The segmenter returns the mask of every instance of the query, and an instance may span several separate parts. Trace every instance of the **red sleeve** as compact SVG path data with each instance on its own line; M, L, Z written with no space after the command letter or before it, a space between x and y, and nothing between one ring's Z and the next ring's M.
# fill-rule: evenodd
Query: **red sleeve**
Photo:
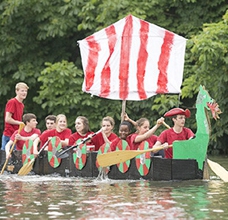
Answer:
M157 136L155 135L153 135L149 137L146 141L148 141L149 144L149 148L152 148L156 142L157 140Z
M12 118L16 120L22 121L23 110L24 108L24 104L19 102L16 98L12 98L14 99L11 99L7 102L4 114L4 119L6 119L5 118L6 112L10 112L12 114ZM5 122L5 120L4 120L4 130L3 134L7 136L11 136L14 132L14 131L18 130L19 126L20 125L16 125L10 124Z
M52 130L47 130L42 133L39 138L40 138L40 140L42 144L43 145L48 139L48 137L52 137L55 136L54 133L55 130L54 129Z
M109 137L108 136L108 140L112 142L114 139L118 138L118 137L115 133L111 133Z
M131 133L130 142L130 149L133 150L137 150L140 143L139 141L139 143L135 143L134 141L138 134L137 133L133 133L132 135Z
M111 151L115 151L116 149L116 147L118 143L121 139L118 137L116 138L111 142L110 147Z
M16 110L16 105L14 99L10 99L7 103L6 105L5 112L9 112L13 114Z
M95 144L95 149L93 150L98 151L101 145L105 143L104 142L103 137L101 132L97 134L91 139L91 142L94 146Z
M38 134L40 137L41 133L40 129L35 129L34 134Z
M15 136L18 132L19 131L15 131L10 138L10 140L14 141L15 140Z
M164 143L167 142L167 131L169 130L166 130L162 132L157 139L157 141L161 142L162 145ZM171 142L171 144L172 144L172 143Z
M131 134L127 136L126 140L130 148L131 149L132 149L131 138L131 136L134 134Z
M78 139L77 136L77 132L76 132L72 134L71 135L69 138L69 146L73 146L77 140Z
M191 129L187 128L186 129L186 130L188 134L187 137L188 135L187 139L189 139L195 136L195 135L192 131Z

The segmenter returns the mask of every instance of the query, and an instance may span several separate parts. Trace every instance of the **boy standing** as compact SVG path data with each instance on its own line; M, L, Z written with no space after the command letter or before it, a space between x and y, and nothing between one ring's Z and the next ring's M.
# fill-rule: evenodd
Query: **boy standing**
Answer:
M4 129L2 137L2 150L5 150L5 146L10 139L11 135L19 128L19 124L24 123L22 122L22 118L24 107L23 100L27 97L27 93L29 88L26 83L20 82L16 84L15 88L16 96L8 101L5 108L4 119L5 123L4 125Z

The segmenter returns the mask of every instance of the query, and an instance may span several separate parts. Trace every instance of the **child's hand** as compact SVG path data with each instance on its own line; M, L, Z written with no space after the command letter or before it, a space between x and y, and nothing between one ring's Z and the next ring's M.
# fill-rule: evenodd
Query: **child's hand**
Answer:
M168 143L167 142L162 145L163 147L163 149L168 149L169 147Z
M127 113L123 113L125 114L123 116L125 121L129 121L129 117L128 117Z
M161 118L157 120L157 125L162 125L164 121L164 118L162 116Z

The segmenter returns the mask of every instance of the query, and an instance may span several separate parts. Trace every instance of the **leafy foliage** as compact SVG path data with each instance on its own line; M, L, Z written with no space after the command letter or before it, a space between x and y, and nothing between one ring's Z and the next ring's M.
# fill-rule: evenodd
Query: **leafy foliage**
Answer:
M202 84L207 88L210 94L219 104L222 111L225 112L227 111L227 103L228 99L226 97L227 90L228 72L228 35L227 37L228 29L228 10L224 16L223 15L223 20L217 23L205 24L203 30L200 34L195 36L190 40L188 45L191 52L189 55L187 62L188 69L185 70L189 76L184 82L182 92L184 97L189 97L189 94L197 93L199 85ZM228 148L224 140L227 138L227 127L228 119L225 114L221 114L221 119L215 123L212 123L212 128L213 132L211 138L211 145L219 149L222 149L227 152Z
M181 96L175 95L169 96L159 95L144 101L136 102L127 102L126 110L130 117L136 120L141 117L148 117L152 124L171 107L177 106L190 108L194 116L194 106L198 89L200 84L204 84L213 98L214 96L221 108L225 113L227 104L226 92L227 74L227 12L227 4L225 0L204 1L194 0L179 1L175 0L149 0L145 1L133 0L103 0L89 0L85 1L79 0L57 0L53 1L45 0L41 1L35 0L1 0L0 5L0 81L1 85L0 92L1 97L0 101L2 117L6 101L15 95L14 88L15 84L20 81L25 81L30 87L28 95L25 101L25 112L34 112L38 117L40 129L44 129L44 117L49 114L65 113L67 115L69 127L74 130L74 120L79 115L83 115L89 118L92 130L99 129L100 120L107 115L113 116L117 124L120 120L122 101L113 101L91 96L81 91L83 76L81 61L77 40L80 40L130 14L143 19L179 34L189 39L187 46L186 53L183 88ZM228 127L227 123L228 117L223 113L221 120L212 124L212 145L227 151L225 141L227 137ZM196 130L195 119L193 118L187 121L187 125ZM3 117L0 120L3 130Z

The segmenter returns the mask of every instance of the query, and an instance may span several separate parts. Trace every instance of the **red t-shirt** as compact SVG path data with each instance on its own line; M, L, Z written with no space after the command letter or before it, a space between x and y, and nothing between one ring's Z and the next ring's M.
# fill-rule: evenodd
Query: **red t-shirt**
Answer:
M89 135L95 133L90 131L88 132L83 136L81 135L77 132L76 132L72 134L71 135L69 139L69 145L71 146L75 145L76 141L80 139L82 140L88 137ZM86 145L90 145L92 144L91 141L92 140L88 141L87 140Z
M38 134L38 137L41 133L41 131L39 129L35 128L33 129L29 132L27 132L23 129L21 130L20 135L24 137L28 137L33 135L34 134ZM24 146L25 141L21 140L17 140L16 145L16 150L22 150L23 148L23 144ZM14 132L10 139L13 141L15 140L15 136L18 132L18 130Z
M22 121L23 112L24 108L24 104L20 102L15 98L11 98L7 103L5 108L4 119L5 119L6 112L10 112L12 114L12 118L15 120ZM3 134L10 137L13 133L19 129L19 125L15 125L11 124L5 122L4 130Z
M191 129L184 127L181 133L176 133L173 129L173 128L163 131L159 136L157 140L162 143L162 144L166 142L170 145L176 140L187 140L193 137L194 135L194 134L191 130ZM165 150L165 158L172 158L173 156L173 152L172 148L169 148Z
M72 132L71 131L69 128L66 128L66 129L60 132L59 133L56 129L48 130L44 131L40 136L39 138L40 138L41 143L41 147L47 142L49 137L54 137L56 136L60 138L60 140L62 140L69 139Z
M134 142L136 137L139 135L137 133L133 133L130 137L130 149L133 150L137 150L141 142L136 143ZM154 144L155 144L157 140L157 136L155 135L151 135L150 137L145 140L146 141L149 143L149 148L152 148Z
M114 139L110 145L110 147L111 151L115 151L116 149L116 147L118 143L118 142L122 139L118 137Z
M110 147L111 151L115 151L118 143L119 143L119 141L123 140L119 137L116 138L111 142ZM129 148L130 146L128 136L126 140L125 140L128 144Z
M103 136L101 132L99 133L91 139L92 144L95 145L95 149L93 150L97 151L99 150L99 149L105 142L103 138ZM112 142L114 139L118 137L115 133L111 133L108 138L108 140Z

